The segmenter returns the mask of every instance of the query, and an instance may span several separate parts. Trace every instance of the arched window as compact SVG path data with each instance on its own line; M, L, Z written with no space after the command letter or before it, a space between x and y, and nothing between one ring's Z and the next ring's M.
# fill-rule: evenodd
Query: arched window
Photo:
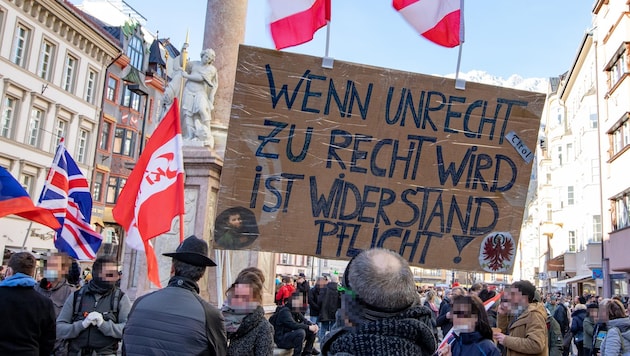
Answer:
M127 47L127 55L130 59L130 64L137 69L142 70L142 67L144 55L142 40L137 37L132 37Z

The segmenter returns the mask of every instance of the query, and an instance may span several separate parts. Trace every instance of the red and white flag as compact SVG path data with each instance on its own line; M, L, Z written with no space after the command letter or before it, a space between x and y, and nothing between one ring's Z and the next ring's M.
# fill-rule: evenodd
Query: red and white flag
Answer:
M417 32L429 40L439 45L447 47L455 47L459 45L463 42L462 3L463 0L393 0L392 5Z
M148 275L150 281L157 286L161 287L158 270L157 261L150 239L166 232L170 231L173 218L179 215L182 220L184 212L184 172L181 127L177 98L148 141L145 149L140 156L124 187L119 196L113 211L114 219L127 231L126 242L131 248L145 251L147 259ZM180 223L180 240L183 235Z
M271 34L277 50L301 44L312 40L315 32L327 24L331 17L330 12L330 0L268 0L271 11L270 20L270 26Z

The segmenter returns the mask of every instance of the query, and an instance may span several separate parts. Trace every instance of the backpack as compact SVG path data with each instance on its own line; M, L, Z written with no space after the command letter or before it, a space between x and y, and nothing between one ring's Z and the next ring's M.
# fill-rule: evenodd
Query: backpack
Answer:
M555 355L561 355L563 350L563 337L560 325L556 319L548 313L546 323L547 328L548 332L548 347L550 356Z
M82 288L74 292L73 301L73 313L72 320L74 321L79 320L79 317L82 299L85 292L86 287L82 287ZM118 318L119 306L120 300L124 294L120 288L115 288L114 296L111 299L111 303L110 307L116 318L116 321ZM84 318L87 315L83 315Z

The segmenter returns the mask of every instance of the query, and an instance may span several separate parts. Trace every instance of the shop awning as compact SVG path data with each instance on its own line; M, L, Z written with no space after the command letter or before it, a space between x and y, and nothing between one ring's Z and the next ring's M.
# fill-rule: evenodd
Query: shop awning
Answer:
M581 282L588 279L592 279L592 274L587 274L583 275L579 275L571 278L560 280L553 284L560 286L564 286L568 284L571 284Z
M547 262L547 270L550 271L564 271L564 254L562 254L552 259Z

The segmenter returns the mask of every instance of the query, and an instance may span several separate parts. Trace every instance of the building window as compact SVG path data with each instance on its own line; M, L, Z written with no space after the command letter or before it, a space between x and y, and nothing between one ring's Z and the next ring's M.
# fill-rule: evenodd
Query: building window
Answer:
M126 179L121 177L109 177L108 184L106 196L106 203L111 204L115 204L120 193L126 182Z
M594 215L593 218L593 239L591 239L595 242L601 242L602 240L602 228L601 215Z
M57 119L54 129L53 136L51 151L54 153L62 138L66 137L67 133L67 122L61 119Z
M30 146L38 148L40 140L40 134L44 112L36 107L31 110L31 116L29 122L29 129L28 133L27 142Z
M92 195L94 201L99 202L101 201L102 197L102 190L104 178L104 173L100 172L96 172L95 175L93 186Z
M113 153L124 155L132 157L134 156L136 136L135 132L128 129L120 128L116 128L115 132L113 148Z
M630 214L630 193L627 192L617 198L613 199L612 204L612 209L611 213L612 217L613 230L623 229L630 226L630 222L629 218Z
M21 174L21 184L22 186L31 197L33 196L33 191L35 179L34 175L22 173L24 174Z
M63 76L63 81L62 85L63 89L69 92L74 92L75 79L78 65L78 60L73 56L68 54L65 60Z
M115 102L115 99L116 91L118 83L117 79L116 79L112 77L108 77L107 90L106 98L107 100Z
M109 142L111 131L112 124L111 123L107 121L103 121L103 124L101 130L101 137L100 141L99 148L103 150L108 150L109 146Z
M3 137L10 138L12 134L12 127L16 117L17 99L12 97L7 96L5 98L0 126L0 135Z
M620 121L618 121L608 133L610 143L611 151L611 157L621 152L624 148L630 144L630 124L628 120L629 115L627 112Z
M574 187L572 186L568 186L567 189L567 204L570 205L574 205Z
M572 143L568 143L566 147L567 147L567 163L571 164L574 160L574 156L573 145Z
M127 53L126 53L130 60L130 64L137 69L142 70L143 59L144 57L144 52L142 42L143 41L139 38L135 36L131 38L127 47Z
M53 68L56 46L52 43L45 39L42 43L40 57L38 67L38 75L43 79L49 81L51 80L52 68Z
M22 24L18 24L16 28L15 35L13 43L12 58L13 63L21 67L25 68L27 64L27 51L30 45L30 38L31 30Z
M97 75L96 71L90 70L88 72L86 88L86 95L85 99L88 103L92 104L94 103Z
M563 161L562 146L558 146L557 149L558 162L559 166L561 166L563 165Z
M575 231L569 231L568 233L569 237L568 246L568 251L571 252L576 252L576 236Z
M79 133L77 149L77 161L81 163L85 163L86 159L87 146L89 141L89 133L88 131L84 129L80 129Z
M627 72L628 74L627 59L626 60L627 53L626 48L627 44L623 43L619 50L615 54L609 63L607 64L606 69L608 76L609 90L613 88L623 77Z
M140 108L140 95L137 94L133 92L128 89L128 86L126 86L125 85L122 105L133 109L139 112Z

